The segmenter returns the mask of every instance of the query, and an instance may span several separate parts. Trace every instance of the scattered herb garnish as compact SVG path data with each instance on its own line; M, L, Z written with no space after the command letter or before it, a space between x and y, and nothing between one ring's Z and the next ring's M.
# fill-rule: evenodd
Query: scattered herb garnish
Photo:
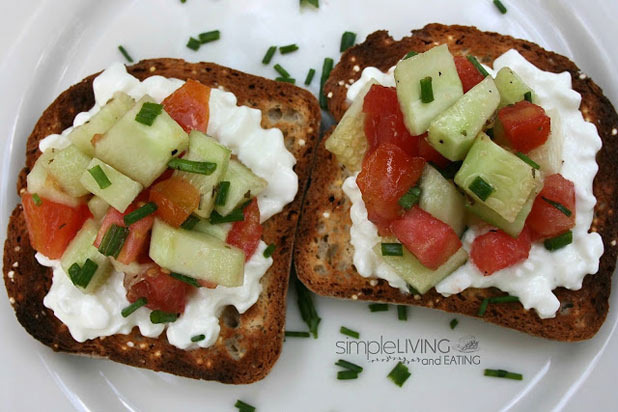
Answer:
M342 34L340 46L340 52L343 52L349 48L353 46L356 40L356 33L347 31Z
M152 126L156 118L162 113L163 109L163 105L150 102L145 102L140 110L137 114L135 118L136 121L143 124L148 126Z
M573 214L572 213L569 209L560 203L556 201L554 201L543 196L541 196L542 200L549 204L555 208L568 217L569 217Z
M358 377L358 373L354 371L350 370L344 370L342 371L338 371L337 374L337 379L340 380L348 380L357 379Z
M450 321L450 327L451 329L455 329L455 328L458 324L458 320L455 318Z
M215 30L213 31L212 31L201 33L198 36L200 43L203 44L210 42L215 41L220 39L220 32L219 30Z
M305 79L304 84L308 86L309 85L310 85L314 76L316 72L315 69L311 68L310 68Z
M327 57L324 60L322 68L320 87L319 94L319 99L320 107L324 110L328 110L327 103L327 98L324 94L324 85L328 78L333 67L334 63L332 58Z
M310 337L310 333L305 331L287 331L287 329L284 333L286 337L295 337L306 338Z
M129 233L129 229L125 227L114 224L112 224L107 230L100 243L98 250L102 255L106 256L110 256L117 258L122 248Z
M191 342L197 342L201 341L205 339L205 335L203 334L199 334L201 335L198 335L191 337Z
M285 78L289 78L290 76L290 74L279 64L275 64L273 67L281 76Z
M484 201L489 197L494 190L494 188L480 176L477 176L469 186L468 188L480 199Z
M197 216L193 215L189 215L189 217L182 223L180 227L186 230L192 230L195 226L200 220Z
M231 223L229 222L244 221L244 209L251 201L251 199L240 206L236 208L226 216L221 216L217 211L213 210L209 218L209 222L212 224Z
M174 169L190 173L209 175L213 173L216 170L217 164L212 162L205 162L193 161L184 159L176 158L172 158L168 163L168 167Z
M255 407L240 400L237 400L235 404L234 405L237 409L238 407L239 412L254 412L256 408Z
M311 292L303 285L301 281L296 278L295 283L297 295L297 300L302 319L304 320L314 338L318 338L318 326L321 320L316 311L313 302Z
M191 36L186 45L189 49L196 51L200 48L201 44L199 40Z
M32 194L32 199L35 205L36 206L40 206L42 205L42 201L40 197L37 193L33 193L35 194Z
M198 281L198 280L192 277L177 273L172 272L170 275L171 277L190 285L194 287L199 288L201 287L201 285Z
M571 244L573 240L572 232L570 230L562 234L552 238L544 240L544 245L547 250L552 251L557 250Z
M157 210L157 205L153 202L148 202L139 208L125 215L123 219L126 226L128 226L140 220L153 213Z
M398 204L404 209L408 210L418 203L421 194L421 190L419 186L414 186L409 189L400 199L399 197Z
M401 321L407 321L408 307L409 306L403 305L398 305L397 308L398 315L398 319Z
M403 256L403 245L399 243L381 243L381 250L382 256Z
M281 46L280 45L279 50L281 54L286 54L291 53L299 49L299 47L295 44L289 44L291 45Z
M360 335L359 332L352 330L344 326L341 326L340 329L340 333L347 336L357 339L359 339Z
M373 303L368 305L370 312L379 312L388 311L389 309L389 305L385 303Z
M218 186L217 190L217 194L215 200L215 205L218 206L224 206L227 200L227 198L229 191L231 183L228 181L221 181Z
M277 49L277 47L275 46L271 46L267 51L262 60L262 63L265 64L269 64Z
M271 257L274 252L275 248L276 248L275 244L269 244L266 248L263 253L263 257L267 258Z
M477 69L483 76L484 77L488 76L489 74L485 69L478 61L476 57L471 55L467 55L466 57Z
M411 375L407 367L402 362L398 362L396 366L392 369L390 373L387 375L390 380L398 386L402 387L405 382Z
M100 165L97 165L88 170L88 171L98 185L100 189L104 189L111 186L111 182L103 170Z
M478 316L484 316L488 306L488 304L509 303L519 302L519 298L516 296L505 295L507 296L502 296L487 298L483 299L477 313Z
M92 279L98 267L97 263L88 258L85 262L81 269L77 263L72 264L69 270L69 275L71 280L74 285L84 288L86 288Z
M537 170L541 169L540 168L540 165L539 165L531 159L526 155L520 152L517 152L516 155L518 157L523 161L533 168Z
M134 61L125 48L121 45L120 46L119 44L118 49L125 58L129 63L133 63Z
M529 101L527 102L532 102L532 92L530 91L528 91L524 93L524 100Z
M285 82L293 84L295 84L295 79L290 77L276 77L275 79L276 81Z
M319 0L300 0L300 5L306 4L314 6L315 8L319 8Z
M493 0L493 3L496 7L502 14L506 14L507 13L507 9L500 0Z
M174 313L165 312L160 310L155 310L150 313L150 319L153 324L168 323L170 323L176 321L178 317L178 315Z
M339 366L351 371L356 372L357 374L363 371L362 367L353 363L346 361L342 359L339 359L334 365Z
M138 309L143 306L147 305L147 300L145 297L141 297L131 304L123 309L122 308L121 315L121 316L125 318L132 314L133 313Z
M424 103L430 103L430 102L434 101L434 97L432 85L432 76L428 76L420 80L421 96L421 101Z
M487 376L504 378L516 380L521 380L523 379L523 375L518 373L509 372L505 370L500 369L494 370L496 369L485 369L484 372L484 376Z

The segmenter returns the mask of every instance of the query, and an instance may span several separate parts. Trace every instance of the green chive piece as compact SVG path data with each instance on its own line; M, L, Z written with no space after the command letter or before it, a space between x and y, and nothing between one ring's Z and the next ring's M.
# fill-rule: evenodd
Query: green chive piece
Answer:
M540 165L539 165L531 159L526 155L520 152L517 152L516 155L518 157L523 161L533 168L537 170L541 169L540 168Z
M186 230L192 230L195 226L200 220L197 216L193 215L190 215L181 225L180 227Z
M295 337L306 338L310 337L310 333L305 331L287 331L287 329L284 333L286 337Z
M320 107L324 110L328 110L327 103L327 98L324 94L324 85L328 78L333 68L334 64L334 59L326 57L324 60L322 68L320 87L319 94L319 99Z
M455 328L458 324L459 323L457 319L455 318L450 321L450 327L451 329L455 329Z
M494 190L494 188L480 176L477 176L469 186L469 188L480 200L485 201L489 197Z
M357 339L361 338L359 332L352 330L344 326L341 326L340 329L340 333L347 336Z
M485 369L484 372L484 376L487 376L504 378L516 380L523 380L523 375L518 373L510 372L500 369Z
M568 217L572 216L572 212L566 207L560 203L547 198L543 196L541 196L542 200L549 204L561 212Z
M169 274L171 277L188 284L194 287L199 288L201 287L201 285L198 281L198 280L192 277L173 272Z
M179 1L183 4L186 3L187 0L181 0Z
M277 81L284 82L288 83L295 84L296 79L289 77L276 77L275 80Z
M421 295L414 287L408 284L407 286L408 290L411 295Z
M319 0L300 0L300 5L307 4L314 6L315 8L319 8Z
M482 317L485 313L489 304L512 303L519 302L519 298L516 296L504 295L506 296L500 296L488 298L483 299L479 308L477 315Z
M217 164L212 162L200 162L177 158L172 158L168 163L168 167L190 173L209 175L213 173L217 169Z
M404 60L414 56L418 54L417 52L413 51L409 51L403 58L402 60Z
M281 46L280 45L279 50L281 54L286 54L291 53L299 49L299 47L295 44L289 44L291 45Z
M265 64L269 64L277 49L277 47L275 46L271 46L267 51L262 60L262 63Z
M363 368L360 366L342 359L339 359L334 365L339 366L345 368L349 370L357 373L357 374L363 371Z
M274 252L275 248L276 248L275 244L269 244L265 250L264 249L263 255L266 259L267 258L271 257Z
M488 76L489 74L485 69L478 61L476 57L471 55L467 55L466 57L477 69L483 76L484 77Z
M250 200L235 209L226 216L222 216L217 212L213 210L209 218L209 222L212 224L217 224L233 222L240 221L244 221L244 208L252 201Z
M155 310L150 313L150 319L153 324L168 323L170 323L176 321L178 317L178 315L174 313L170 313L159 310Z
M310 85L314 76L316 72L316 70L312 68L310 68L305 79L304 84L308 86L309 85Z
M398 316L398 320L403 321L407 321L408 315L408 306L404 305L398 305L397 308Z
M152 126L156 118L162 113L163 109L163 105L150 102L145 102L140 110L137 114L135 118L136 121L143 124L148 126Z
M191 36L186 45L189 49L196 51L200 48L201 44L199 40Z
M105 233L98 249L99 252L105 256L111 256L117 258L122 248L129 233L129 229L125 227L114 224L112 224Z
M204 334L199 334L201 335L198 335L191 337L191 342L198 342L206 339Z
M488 298L484 298L481 303L481 304L477 313L477 316L481 317L484 316L485 313L487 309L489 303L489 299Z
M279 64L275 64L273 67L281 76L285 78L289 78L290 76L290 74Z
M42 205L42 201L40 197L37 193L35 193L32 195L32 199L35 205L36 206L40 206Z
M139 208L135 210L124 216L124 221L125 225L129 226L138 221L154 213L157 209L156 203L152 202L148 202Z
M111 182L103 170L100 165L97 165L92 168L87 170L94 179L98 186L102 189L104 189L108 187L112 184Z
M220 32L219 30L215 30L213 31L212 31L201 33L198 36L200 43L203 44L210 42L215 41L220 39Z
M147 299L144 297L142 297L138 299L133 303L123 309L122 309L121 313L122 317L126 318L127 317L133 313L138 309L143 306L147 305Z
M92 279L98 267L97 263L88 258L84 264L81 268L77 274L75 264L71 265L69 272L73 272L72 274L70 273L71 279L74 285L84 288L86 288Z
M119 44L118 49L125 58L129 63L133 63L134 61L125 48L121 45L120 46Z
M370 312L381 312L388 311L389 309L389 305L385 303L373 303L368 305Z
M350 380L357 379L358 377L358 373L352 370L345 370L341 371L337 371L337 379L340 380Z
M239 412L254 412L256 408L255 407L240 400L237 400L234 406L239 409Z
M71 280L75 283L76 282L72 280L74 279L78 277L80 272L81 272L81 268L78 263L74 263L69 267L68 272L69 276Z
M424 103L429 103L435 100L434 99L432 84L432 76L428 76L420 80L421 96L421 101Z
M343 52L354 45L356 40L356 33L347 31L342 34L340 46L340 52Z
M227 200L228 193L230 188L230 182L228 181L221 181L218 186L217 193L215 200L215 205L220 206L224 206Z
M571 244L573 240L572 231L568 231L555 237L548 239L544 240L544 245L547 250L552 251L557 250Z
M408 210L418 203L421 193L421 189L417 186L413 186L398 200L398 204L404 209Z
M405 382L411 375L409 371L407 366L400 362L397 363L397 364L391 371L387 376L390 380L398 386L402 387Z
M496 7L502 14L506 14L507 13L507 9L500 0L493 0L493 3Z
M528 91L524 93L524 99L529 102L532 102L532 92L530 91Z
M304 320L314 338L317 339L318 335L318 326L321 320L316 311L313 301L311 293L297 277L295 283L297 295L297 300L302 319Z
M403 245L399 243L381 243L381 250L382 256L403 256Z

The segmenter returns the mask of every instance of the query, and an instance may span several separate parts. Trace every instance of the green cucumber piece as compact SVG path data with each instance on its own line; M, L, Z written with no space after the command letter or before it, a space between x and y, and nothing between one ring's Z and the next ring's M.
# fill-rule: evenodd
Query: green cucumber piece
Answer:
M222 241L225 241L229 232L231 228L231 224L212 224L206 219L200 219L193 228L192 230L212 236Z
M36 194L51 201L73 207L83 203L84 199L71 196L64 192L58 181L48 172L48 166L53 160L58 151L54 149L48 149L45 153L41 154L30 172L27 176L27 189L29 193Z
M457 234L461 235L465 227L464 196L460 193L452 182L444 178L440 172L427 163L424 168L420 183L421 194L419 201L419 207L438 219L450 225Z
M108 130L102 137L95 142L95 156L125 175L146 187L150 186L155 179L167 169L167 164L171 158L186 150L188 145L188 137L184 130L164 111L158 115L150 127L135 120L144 103L154 101L151 97L146 95Z
M488 76L461 97L451 106L439 115L431 122L428 132L428 142L445 157L452 161L462 160L470 148L475 138L495 111L500 101L500 96L492 77Z
M398 98L407 128L412 135L419 135L425 132L434 118L454 103L463 95L463 88L456 69L453 58L446 45L441 45L424 52L400 61L397 65L394 73ZM429 103L422 103L421 98L420 80L431 76L434 100Z
M477 137L455 177L455 183L477 202L481 203L496 212L509 223L513 224L536 185L536 180L541 178L540 173L513 154L496 144L484 133L480 133ZM477 180L478 176L493 189L489 196L483 201L470 189L470 185Z
M214 139L198 131L192 130L189 136L189 152L183 159L195 161L216 163L217 167L213 173L209 175L205 175L179 171L175 171L174 175L181 177L189 182L199 190L200 194L200 203L198 208L194 213L201 217L207 218L213 209L215 197L214 196L216 187L227 171L231 155L231 151L226 147L220 144Z
M221 206L215 206L215 209L220 215L225 216L231 212L240 204L249 199L258 195L267 187L268 183L263 179L255 174L248 168L241 163L233 159L229 161L227 170L221 181L226 181L230 182L225 205Z
M528 92L530 92L532 97L531 99L534 104L536 96L532 88L530 88L510 67L504 67L499 70L495 78L495 82L500 94L500 101L499 108L524 100L524 95Z
M110 206L107 202L100 197L94 195L88 202L88 207L90 211L94 216L95 220L100 221L102 220Z
M454 254L441 266L435 270L431 270L420 263L417 258L403 246L403 256L382 256L381 251L380 244L376 244L373 249L376 254L382 257L386 263L394 269L397 274L411 286L421 294L425 293L462 265L467 261L468 255L463 246ZM385 239L382 242L398 242L395 238Z
M210 235L194 231L173 228L156 218L152 230L149 256L160 266L171 271L228 287L242 286L244 279L244 266L245 256L242 251Z
M108 258L100 253L93 244L97 236L98 228L92 219L88 219L70 243L61 258L61 266L68 277L69 269L76 262L81 268L87 259L89 259L96 263L98 267L94 275L86 288L76 286L85 293L94 293L108 278L112 270L112 266Z
M142 190L143 186L139 183L134 181L95 157L88 165L86 169L81 176L81 184L85 187L92 193L99 197L123 214L126 209L133 201ZM89 171L89 170L99 165L111 183L112 184L102 190Z
M83 124L73 129L68 136L72 143L84 153L91 157L95 156L95 150L92 141L93 137L98 134L103 135L124 115L134 106L135 102L130 96L123 92L116 92L110 100L93 116Z
M564 135L561 131L562 129L562 121L559 112L554 109L546 111L551 119L551 130L547 141L542 145L527 153L527 156L538 164L545 175L560 173L562 166Z
M90 192L80 183L80 178L92 158L83 153L74 145L69 145L68 147L56 152L53 160L48 165L48 171L56 180L67 194L74 197L82 197Z

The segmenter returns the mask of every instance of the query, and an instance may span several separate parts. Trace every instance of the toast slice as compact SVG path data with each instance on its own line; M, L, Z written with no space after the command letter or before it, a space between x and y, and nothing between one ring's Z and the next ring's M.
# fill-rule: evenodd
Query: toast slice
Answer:
M347 86L359 78L365 66L375 66L385 72L411 50L421 52L439 44L447 44L453 54L472 54L485 64L491 64L495 58L511 48L517 49L525 58L543 70L554 72L569 71L573 80L573 88L582 95L581 110L585 118L596 126L603 142L603 147L597 156L599 170L594 181L594 194L598 198L591 230L600 233L605 247L598 273L586 276L581 289L576 291L559 288L554 291L562 305L554 319L540 319L534 311L527 311L518 303L490 305L482 319L487 321L534 335L562 341L576 341L590 338L598 331L608 312L611 277L616 265L618 230L618 222L614 212L618 210L618 175L614 166L618 160L618 142L615 135L618 127L618 116L612 105L597 85L565 57L545 50L530 42L495 33L482 32L473 27L430 24L419 30L414 30L411 36L396 41L385 31L378 31L368 36L365 42L347 50L332 72L324 88L330 110L338 122L347 108L346 98ZM449 312L475 316L484 298L504 294L497 289L466 289L462 293L446 298L433 289L422 296L402 293L383 280L362 278L353 267L353 248L350 242L350 202L340 186L350 173L321 143L317 149L315 165L306 197L297 236L294 260L299 279L312 291L325 296L431 307Z
M262 113L262 126L266 128L276 127L282 130L286 147L297 159L295 171L299 177L299 191L294 201L286 206L283 211L264 223L263 239L268 243L275 243L274 263L261 280L263 289L257 302L241 316L233 307L226 308L220 318L221 336L211 348L185 351L170 345L164 334L155 339L142 337L136 327L129 335L118 335L90 340L80 343L73 340L69 331L43 304L43 299L51 285L52 269L39 265L34 256L35 252L30 245L22 207L18 205L10 217L3 263L4 280L10 301L19 321L32 336L54 350L109 359L126 364L188 377L238 384L254 382L266 376L281 352L284 330L286 297L294 237L302 198L308 178L314 148L318 140L321 116L316 98L307 91L283 82L277 82L209 63L190 63L176 59L151 59L127 67L128 72L141 80L152 75L197 80L210 87L221 87L235 94L239 104L260 109ZM21 172L17 185L18 193L27 186L25 178L39 155L38 142L51 133L58 133L72 125L76 114L90 109L94 103L92 84L96 74L84 79L61 94L44 112L27 141L26 167Z

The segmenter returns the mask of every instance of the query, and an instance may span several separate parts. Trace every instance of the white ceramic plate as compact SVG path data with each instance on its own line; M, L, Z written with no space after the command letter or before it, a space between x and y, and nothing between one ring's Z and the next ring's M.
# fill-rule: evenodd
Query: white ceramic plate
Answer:
M617 293L613 292L611 313L597 336L588 342L569 344L545 341L460 316L456 330L448 328L452 315L421 308L411 308L407 323L397 321L395 312L369 313L366 304L317 298L317 309L322 318L319 340L289 338L277 363L266 379L253 385L231 386L154 373L102 360L94 360L54 353L34 340L19 326L4 293L0 293L0 324L3 338L0 342L0 410L65 410L73 408L81 410L233 410L234 401L242 399L264 410L336 411L351 410L376 410L395 406L399 409L517 410L578 409L594 404L606 408L614 406L614 366L618 358L618 340L612 336L617 322L616 309ZM338 59L341 32L348 30L358 33L358 41L376 29L388 29L397 38L429 22L469 24L531 40L570 57L602 86L611 100L618 103L618 60L615 53L617 3L588 1L585 6L576 0L561 2L503 0L510 10L504 16L498 13L489 0L389 1L320 0L321 9L299 8L297 0L188 0L184 5L178 0L120 1L41 0L26 2L4 2L0 7L0 91L0 140L2 147L0 214L0 240L4 240L8 215L18 200L13 185L24 160L25 140L41 112L66 87L122 58L115 47L122 43L136 60L153 57L180 57L192 61L211 61L268 77L277 76L272 67L259 63L269 45L299 44L297 53L274 58L302 83L309 66L319 70L310 90L317 92L323 57ZM436 352L426 347L423 353L407 351L412 376L401 389L385 378L395 363L387 354L340 354L348 339L338 333L341 324L360 331L364 341L399 341L401 351L406 342L413 345L419 340L441 341ZM337 381L334 362L341 357L365 366L365 370L357 381ZM185 47L189 35L220 28L221 40L193 52ZM504 368L525 374L522 382L482 377L482 368ZM289 297L288 326L290 330L303 330L293 290ZM478 341L478 351L461 354L456 348L461 339ZM445 365L445 356L459 355L459 365ZM370 351L374 352L378 343L369 343Z

